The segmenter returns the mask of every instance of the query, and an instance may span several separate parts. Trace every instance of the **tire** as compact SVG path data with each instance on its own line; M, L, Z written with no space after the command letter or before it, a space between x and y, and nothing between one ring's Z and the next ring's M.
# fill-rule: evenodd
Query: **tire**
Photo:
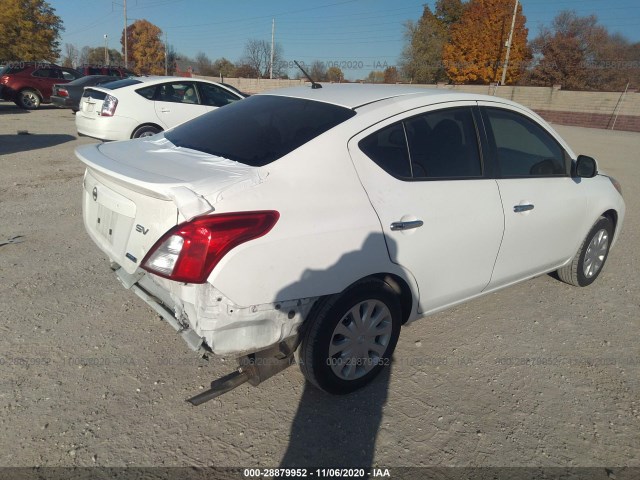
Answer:
M146 125L137 128L134 132L131 138L139 138L151 136L157 134L163 130L159 128L151 125Z
M33 110L39 108L41 101L40 97L36 91L30 89L26 89L19 92L16 103L23 109Z
M604 217L600 217L588 234L570 263L561 268L557 271L559 278L566 283L576 286L584 287L593 283L601 272L607 259L613 233L613 222L608 218Z
M347 394L365 386L373 380L385 366L390 364L392 355L398 340L401 324L401 308L398 294L386 283L376 278L360 282L341 293L321 300L314 308L310 317L304 326L298 358L301 370L308 381L323 391L333 394ZM376 335L370 334L374 326ZM363 318L368 324L359 323ZM350 355L354 346L356 351Z

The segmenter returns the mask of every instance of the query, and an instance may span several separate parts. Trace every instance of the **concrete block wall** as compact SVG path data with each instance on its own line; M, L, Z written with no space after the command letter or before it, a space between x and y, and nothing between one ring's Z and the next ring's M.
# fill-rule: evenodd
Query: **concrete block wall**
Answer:
M532 109L548 121L554 123L606 129L615 126L615 130L624 130L640 132L640 93L634 91L625 93L619 92L594 92L566 91L558 88L546 87L502 86L495 91L496 96L515 101ZM272 89L304 85L309 82L302 80L224 78L224 82L249 93L261 93ZM440 85L415 85L416 87L445 89L493 96L495 87L478 85ZM217 81L215 77L196 77Z

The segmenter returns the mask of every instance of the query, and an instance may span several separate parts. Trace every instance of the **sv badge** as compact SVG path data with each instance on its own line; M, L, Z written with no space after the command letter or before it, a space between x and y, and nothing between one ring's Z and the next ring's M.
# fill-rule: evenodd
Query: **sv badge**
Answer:
M136 227L136 231L145 235L149 232L149 229L139 224L137 224Z

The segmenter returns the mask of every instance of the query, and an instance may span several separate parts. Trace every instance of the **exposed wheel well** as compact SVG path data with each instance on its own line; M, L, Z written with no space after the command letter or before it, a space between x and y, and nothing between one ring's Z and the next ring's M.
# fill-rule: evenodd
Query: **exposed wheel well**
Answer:
M410 288L404 279L396 275L384 273L374 275L374 277L381 279L395 290L399 296L402 313L402 324L406 323L410 316L413 305L413 296Z
M143 123L145 124L138 125L133 131L130 137L132 139L133 139L136 132L140 129L144 127L152 127L156 128L160 132L164 130L162 127L157 124L153 123Z
M26 87L21 88L18 92L18 95L26 91L31 91L35 93L40 99L41 101L43 100L43 96L39 90L35 88L26 86L28 87Z

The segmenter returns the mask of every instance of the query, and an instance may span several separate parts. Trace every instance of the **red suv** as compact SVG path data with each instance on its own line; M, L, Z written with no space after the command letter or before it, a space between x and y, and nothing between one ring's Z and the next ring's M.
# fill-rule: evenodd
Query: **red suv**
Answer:
M61 67L53 64L36 62L12 62L3 67L0 71L0 98L14 102L19 106L26 109L37 109L41 103L49 103L53 85L72 81L83 76L80 72L70 68Z

